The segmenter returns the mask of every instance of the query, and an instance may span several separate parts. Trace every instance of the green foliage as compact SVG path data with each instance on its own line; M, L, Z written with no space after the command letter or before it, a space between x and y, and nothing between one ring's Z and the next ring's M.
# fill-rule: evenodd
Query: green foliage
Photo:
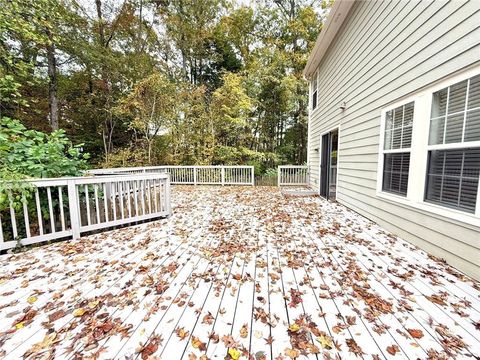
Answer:
M10 178L9 173L14 178L20 176L37 178L71 176L79 175L81 170L85 168L87 164L88 154L83 154L81 150L81 145L73 146L70 143L63 130L56 131L48 134L33 130L28 130L19 121L4 117L0 121L0 169L3 179Z

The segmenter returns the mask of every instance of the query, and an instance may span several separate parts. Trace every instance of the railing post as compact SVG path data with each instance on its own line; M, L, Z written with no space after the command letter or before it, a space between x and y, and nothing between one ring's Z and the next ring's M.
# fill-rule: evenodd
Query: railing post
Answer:
M278 171L277 180L277 186L279 186L280 188L281 172L281 168L282 167L278 166L277 171Z
M223 165L221 168L221 183L223 187L225 184L225 168Z
M170 216L171 214L171 185L170 176L171 175L167 174L166 185L165 190L166 192L165 197L167 216Z
M80 238L80 228L81 224L80 224L79 201L78 195L77 193L75 180L67 180L67 184L69 203L69 209L71 226L72 234L73 239L77 239Z
M254 166L251 166L251 185L253 186L255 185L254 170Z
M197 168L195 165L193 168L193 175L194 181L194 185L197 185Z

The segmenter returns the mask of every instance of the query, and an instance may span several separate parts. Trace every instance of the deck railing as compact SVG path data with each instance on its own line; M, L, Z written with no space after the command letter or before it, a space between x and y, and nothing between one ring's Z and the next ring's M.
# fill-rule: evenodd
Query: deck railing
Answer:
M201 185L254 185L254 166L151 166L149 167L114 168L106 169L101 169L89 170L88 172L95 175L122 174L160 173L166 173L170 174L171 184Z
M16 246L19 241L23 245L27 245L62 238L79 238L82 233L159 217L164 217L171 214L170 195L170 182L168 174L149 174L48 179L34 180L27 180L29 195L26 200L15 204L10 193L10 205L8 210L0 213L0 250L8 249Z
M283 186L287 185L296 186L303 186L309 184L309 179L308 166L285 165L278 167L278 186Z

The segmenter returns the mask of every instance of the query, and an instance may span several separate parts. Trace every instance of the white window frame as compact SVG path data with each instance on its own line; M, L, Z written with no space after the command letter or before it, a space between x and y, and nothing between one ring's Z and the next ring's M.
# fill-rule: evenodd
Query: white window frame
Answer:
M381 168L378 170L381 171L379 184L377 182L377 191L383 193L392 195L396 197L405 198L408 193L408 189L406 195L397 194L387 191L383 191L383 184L384 160L384 154L405 153L410 153L410 159L411 155L412 144L407 148L402 148L403 136L403 128L404 114L403 112L402 125L402 137L400 140L400 148L396 149L384 149L385 147L386 116L387 113L397 108L402 107L408 104L413 103L414 108L413 113L415 117L415 99L410 99L410 101L407 99L400 102L401 103L397 103L382 110L381 135L381 147L379 150L379 164L381 161ZM413 139L413 121L412 123L412 141ZM393 144L393 130L391 136ZM409 168L409 178L410 176L410 166Z
M381 117L378 159L376 196L380 198L431 213L460 222L480 227L480 180L477 192L477 200L474 214L425 201L428 152L432 150L441 150L456 149L468 147L480 147L480 141L474 141L466 143L455 143L432 145L428 145L430 126L432 99L435 92L480 74L480 64L467 70L448 77L421 91L414 95L406 97L394 103L390 104L381 111ZM410 149L410 157L409 178L406 197L388 192L382 191L385 126L386 112L414 101L414 112L412 130L412 141ZM404 149L398 149L397 152L405 152Z
M311 94L310 101L310 105L309 105L312 112L313 112L318 109L318 72L315 72L312 78L311 83L311 90L310 88ZM316 97L315 108L313 106L313 101L314 97Z

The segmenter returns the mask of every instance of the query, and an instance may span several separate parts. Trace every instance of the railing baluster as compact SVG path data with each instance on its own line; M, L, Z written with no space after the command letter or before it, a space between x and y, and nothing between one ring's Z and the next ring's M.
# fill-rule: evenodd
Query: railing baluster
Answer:
M87 225L91 225L90 212L90 203L89 199L88 184L84 185L84 190L86 206L87 218Z
M30 225L29 220L27 202L25 198L25 201L21 201L23 202L23 205L24 221L25 225L26 237L29 238L31 237Z
M11 220L13 235L14 241L18 237L18 233L16 220L14 207L13 204L13 196L11 192L9 192L8 195L9 199L10 211Z
M149 214L153 213L152 212L151 195L151 193L150 180L147 180L147 194L148 204Z
M65 224L65 220L63 204L63 199L62 186L58 186L58 197L59 201L60 215L61 225L62 231L65 231L66 227Z
M130 181L127 181L125 182L126 186L126 197L127 203L128 217L130 218L132 217L131 210L131 206L130 185Z
M110 185L112 192L112 201L113 207L112 205L113 211L113 218L115 222L117 219L116 201L116 189L117 183L115 182L111 182Z
M94 184L94 190L95 204L95 208L97 224L98 224L101 222L100 219L100 212L98 194L98 184Z
M73 239L78 239L80 236L80 230L81 224L80 222L79 199L77 186L74 180L67 180L67 186L69 205L69 210L71 226L72 234Z
M139 216L138 205L138 180L134 180L132 184L133 184L134 190L134 200L135 216Z
M155 212L158 213L158 205L157 201L158 201L157 197L156 180L152 180L153 184L153 190L154 204Z
M141 188L141 199L142 215L145 215L145 184L145 180L141 180L139 181Z
M102 184L103 190L104 206L105 222L108 222L109 220L109 216L108 214L109 210L108 203L107 188L106 183L104 183Z
M39 235L43 235L44 234L43 225L42 215L41 210L39 194L38 188L36 188L35 191L35 197L36 207L37 217L39 228Z
M48 203L50 218L51 227L52 233L54 233L56 232L54 215L53 210L52 198L51 193L51 188L49 185L47 188L47 195Z
M119 190L118 189L119 193L120 206L121 214L121 219L123 219L125 218L124 209L124 202L123 193L124 195L123 186L123 182L119 181L121 182L118 182Z
M0 213L0 248L2 248L2 245L4 242L3 230L2 225L2 216Z

